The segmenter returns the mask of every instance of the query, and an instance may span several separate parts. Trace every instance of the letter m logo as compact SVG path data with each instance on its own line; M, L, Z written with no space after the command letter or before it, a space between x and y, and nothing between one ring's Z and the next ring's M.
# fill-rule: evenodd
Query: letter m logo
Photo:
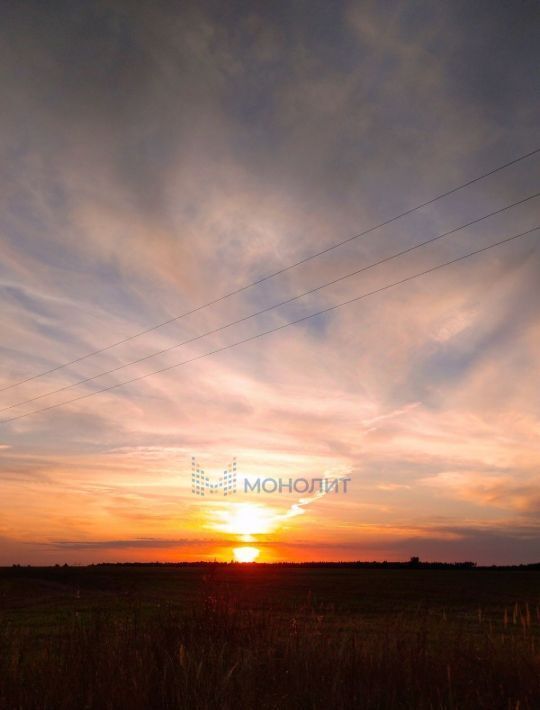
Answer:
M212 482L205 472L200 466L194 457L192 457L192 491L195 495L204 496L208 493L213 494L221 489L224 496L229 496L236 492L237 488L236 458L233 459L232 463L227 466L223 473L216 481Z

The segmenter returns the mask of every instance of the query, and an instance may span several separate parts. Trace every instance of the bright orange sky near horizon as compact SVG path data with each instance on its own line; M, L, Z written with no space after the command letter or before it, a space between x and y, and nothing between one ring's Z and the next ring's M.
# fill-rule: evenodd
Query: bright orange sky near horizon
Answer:
M538 232L295 325L217 353L212 352L417 273L538 225L538 199L533 199L429 245L251 319L245 317L524 198L540 190L539 153L405 217L250 288L242 288L534 149L538 145L538 90L530 65L537 51L533 27L503 5L413 3L313 3L301 12L296 3L153 4L92 3L68 14L43 2L14 4L2 33L0 152L0 389L48 370L48 375L0 392L0 420L43 410L0 425L0 565L124 561L409 559L503 563L538 562L540 547L540 253ZM243 480L345 478L350 479L347 492L244 493ZM214 479L236 457L239 484L237 494L197 496L191 491L191 457ZM96 395L95 391L189 360L187 364ZM58 370L54 368L122 340L127 342ZM232 291L236 294L180 319L175 318ZM132 339L132 335L169 320L169 324Z

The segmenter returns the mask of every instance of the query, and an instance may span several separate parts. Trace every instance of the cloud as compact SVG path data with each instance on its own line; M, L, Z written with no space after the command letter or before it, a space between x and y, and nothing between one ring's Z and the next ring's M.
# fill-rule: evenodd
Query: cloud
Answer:
M525 515L536 516L540 510L540 479L536 472L527 474L522 473L518 479L505 475L488 475L472 471L464 472L457 472L447 471L421 481L424 485L431 486L462 499L471 501L479 505L512 510Z
M505 7L364 4L342 2L328 10L315 3L308 13L255 1L247 12L232 3L224 11L198 3L140 5L102 3L73 13L32 2L8 7L0 59L3 104L0 137L0 272L2 387L115 342L206 303L393 216L531 149L538 114L531 60L535 55L531 2L516 13ZM220 461L236 456L249 475L317 476L334 468L353 472L348 498L328 496L289 523L300 538L304 524L313 544L349 544L347 534L355 525L392 526L387 550L401 551L400 526L413 530L425 514L496 527L503 517L515 521L500 528L515 551L515 531L536 512L540 404L533 385L540 374L538 239L531 236L295 326L120 388L2 426L0 495L8 538L15 540L177 540L179 528L193 534L201 520L185 482L191 454ZM319 285L530 194L540 172L534 157L391 225L156 331L1 394L0 408L49 392L186 340ZM536 224L535 202L530 203L284 307L73 389L9 410L15 414L50 405L196 357L400 279ZM494 533L471 541L486 559L498 559L500 542ZM465 551L449 534L444 551ZM437 552L428 529L417 534Z
M144 549L177 548L193 543L193 541L181 539L167 540L152 538L144 539L142 539L78 541L66 541L62 540L45 543L39 543L59 550L63 549L74 550L96 550L105 549L110 550L137 549ZM199 540L198 542L208 542Z

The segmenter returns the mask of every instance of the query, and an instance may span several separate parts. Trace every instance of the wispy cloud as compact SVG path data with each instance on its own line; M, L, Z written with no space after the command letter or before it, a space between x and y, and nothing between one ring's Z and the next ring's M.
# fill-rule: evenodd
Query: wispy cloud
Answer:
M32 1L12 7L3 29L0 201L0 388L115 342L229 292L429 198L534 147L538 110L531 60L537 52L531 8L445 6L338 2L329 9L315 3L308 13L255 1L244 13L233 4L223 11L195 2L125 8L109 3L66 16L63 10ZM235 455L246 475L318 476L331 469L352 472L348 495L258 500L283 521L275 547L305 540L307 557L331 544L355 554L402 554L415 545L450 558L475 552L485 560L500 560L538 510L540 334L538 238L530 237L275 334L136 383L2 426L0 433L0 491L4 561L18 562L25 541L63 540L60 551L96 561L98 554L135 556L161 544L163 555L195 555L205 518L189 491L190 455L224 461ZM535 157L394 224L171 325L0 395L0 408L95 375L220 326L449 229L532 192L538 182L540 163ZM537 208L531 203L292 304L123 370L34 403L36 409L203 354L365 292L536 224ZM427 515L453 520L442 542L418 522ZM25 546L25 560L53 559L44 549ZM368 531L385 530L383 548ZM519 30L500 39L510 20ZM15 415L33 409L26 405L9 410Z

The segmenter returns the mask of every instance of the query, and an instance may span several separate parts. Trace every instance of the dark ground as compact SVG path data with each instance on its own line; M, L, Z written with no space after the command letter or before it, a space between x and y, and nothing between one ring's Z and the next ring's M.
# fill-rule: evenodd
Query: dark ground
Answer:
M107 566L0 569L0 708L260 708L512 708L540 708L540 570L444 569L368 569L344 567L283 567L261 565L147 566Z

